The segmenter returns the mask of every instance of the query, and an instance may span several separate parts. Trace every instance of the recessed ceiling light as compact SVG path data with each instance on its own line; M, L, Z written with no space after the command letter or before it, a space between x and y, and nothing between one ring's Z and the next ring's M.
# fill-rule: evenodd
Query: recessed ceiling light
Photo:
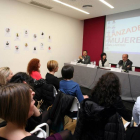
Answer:
M83 8L90 8L94 6L91 5L83 5Z
M98 0L100 1L109 7L113 9L114 7L110 4L107 2L103 0Z
M82 12L86 14L91 14L85 11L75 7L65 3L58 0L52 0L54 1L61 4L69 7L78 11Z

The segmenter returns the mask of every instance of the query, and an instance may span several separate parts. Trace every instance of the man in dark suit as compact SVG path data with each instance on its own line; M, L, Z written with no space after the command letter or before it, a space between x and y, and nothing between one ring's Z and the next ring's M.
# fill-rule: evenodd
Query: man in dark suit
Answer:
M120 67L122 67L122 69L126 70L130 70L131 72L132 68L132 63L133 65L132 60L131 62L128 58L128 54L123 54L122 56L122 60L120 60L118 64L119 64Z
M87 51L85 49L83 52L83 56L79 56L79 58L78 63L89 64L90 64L90 56L87 55Z

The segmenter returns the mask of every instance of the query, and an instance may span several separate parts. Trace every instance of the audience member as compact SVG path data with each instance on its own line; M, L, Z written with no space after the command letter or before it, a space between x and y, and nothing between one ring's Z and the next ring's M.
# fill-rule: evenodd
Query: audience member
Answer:
M89 64L90 64L90 56L87 55L87 51L85 49L83 52L83 56L79 56L79 58L78 63Z
M118 64L121 68L122 66L122 69L126 70L130 70L131 72L132 68L132 63L133 65L132 60L131 62L128 58L128 54L123 54L122 56L122 60L119 61Z
M60 91L61 91L66 94L67 94L77 97L77 98L79 101L80 103L84 98L88 98L88 96L86 95L83 96L80 88L78 84L78 83L75 82L71 80L73 78L74 68L73 66L63 66L62 70L61 71L62 76L64 80L61 80L60 83L60 89L59 87Z
M35 101L33 99L34 93L27 84L8 84L10 85L6 85L0 88L0 117L7 121L7 125L5 126L0 128L0 139L2 140L6 140L6 139L10 140L14 140L19 139L30 140L34 139L36 140L40 140L43 138L38 138L26 131L25 130L26 123L27 119L31 117L34 113L34 105ZM46 140L64 140L69 138L70 134L71 133L67 130L59 133L57 133L47 138Z
M47 110L45 109L49 108L47 107L52 105L54 100L53 87L52 85L47 84L45 80L43 79L42 79L35 81L34 80L32 77L23 72L19 72L15 74L10 81L12 83L26 83L32 87L36 94L35 93L34 99L38 101L43 100L43 104L39 107L43 110Z
M49 62L48 60L47 67L49 71L50 72L46 74L46 81L48 84L52 84L56 89L58 92L59 86L59 82L58 78L54 76L55 72L59 71L58 70L58 62L54 60L50 60Z
M1 67L0 70L0 86L7 84L13 75L13 74L9 67ZM3 122L4 124L4 120L0 118L0 123L2 123Z
M0 85L4 85L9 82L13 75L13 74L9 67L1 67L0 70Z
M133 110L133 116L134 120L138 126L140 123L140 96L138 97L137 98L137 99L134 105Z
M111 73L106 73L101 77L95 86L92 92L92 96L91 99L86 99L81 103L79 115L79 120L78 120L74 135L75 135L76 139L81 140L124 140L125 138L125 132L121 117L123 117L125 120L130 121L131 119L131 115L125 108L121 99L120 94L121 89L120 88L120 83L118 78L115 74Z
M38 125L42 122L43 119L44 121L44 115L41 114L43 113L39 111L35 105L34 107L34 111L35 113L27 120L27 124L26 125L25 130L29 132L31 131ZM10 81L10 83L22 83L27 84L35 90L34 88L35 87L34 84L35 84L34 79L30 76L23 72L19 72L13 76ZM35 91L36 93L33 98L36 100L39 99L36 97L38 97L40 93L39 93L36 91ZM45 115L46 118L44 122L47 122L48 124L47 120L47 116ZM45 112L44 114L46 114Z
M99 62L99 67L109 67L109 64L106 58L106 56L107 58L106 53L102 53L101 56L101 60Z
M126 135L126 140L139 140L140 138L140 96L138 97L137 98L137 99L135 103L133 109L133 113L132 111L134 121L138 126L139 127L134 127L132 126L127 128Z
M42 76L41 76L39 68L40 68L41 64L40 65L40 60L36 58L33 58L33 60L32 58L28 64L27 69L27 73L33 78L37 80L43 79L42 78Z
M139 127L128 127L126 131L126 139L124 140L140 140L140 125L137 126Z

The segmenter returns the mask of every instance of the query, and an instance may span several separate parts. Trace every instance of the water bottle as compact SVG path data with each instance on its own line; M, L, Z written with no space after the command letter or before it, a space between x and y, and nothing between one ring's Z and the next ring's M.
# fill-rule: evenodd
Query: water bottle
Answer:
M93 65L96 65L96 61L95 62L94 60Z
M92 60L91 65L93 65L93 61Z
M119 65L117 63L117 68L119 68Z

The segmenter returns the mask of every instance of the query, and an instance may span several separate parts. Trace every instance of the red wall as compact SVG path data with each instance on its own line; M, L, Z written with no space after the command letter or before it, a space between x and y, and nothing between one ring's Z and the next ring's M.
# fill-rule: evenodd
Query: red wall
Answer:
M97 66L98 65L100 58L100 56L103 50L104 33L105 20L105 16L101 17L99 17L91 19L88 19L84 21L84 28L83 45L83 50L87 50L88 51L88 55L91 57L91 61L96 61Z

